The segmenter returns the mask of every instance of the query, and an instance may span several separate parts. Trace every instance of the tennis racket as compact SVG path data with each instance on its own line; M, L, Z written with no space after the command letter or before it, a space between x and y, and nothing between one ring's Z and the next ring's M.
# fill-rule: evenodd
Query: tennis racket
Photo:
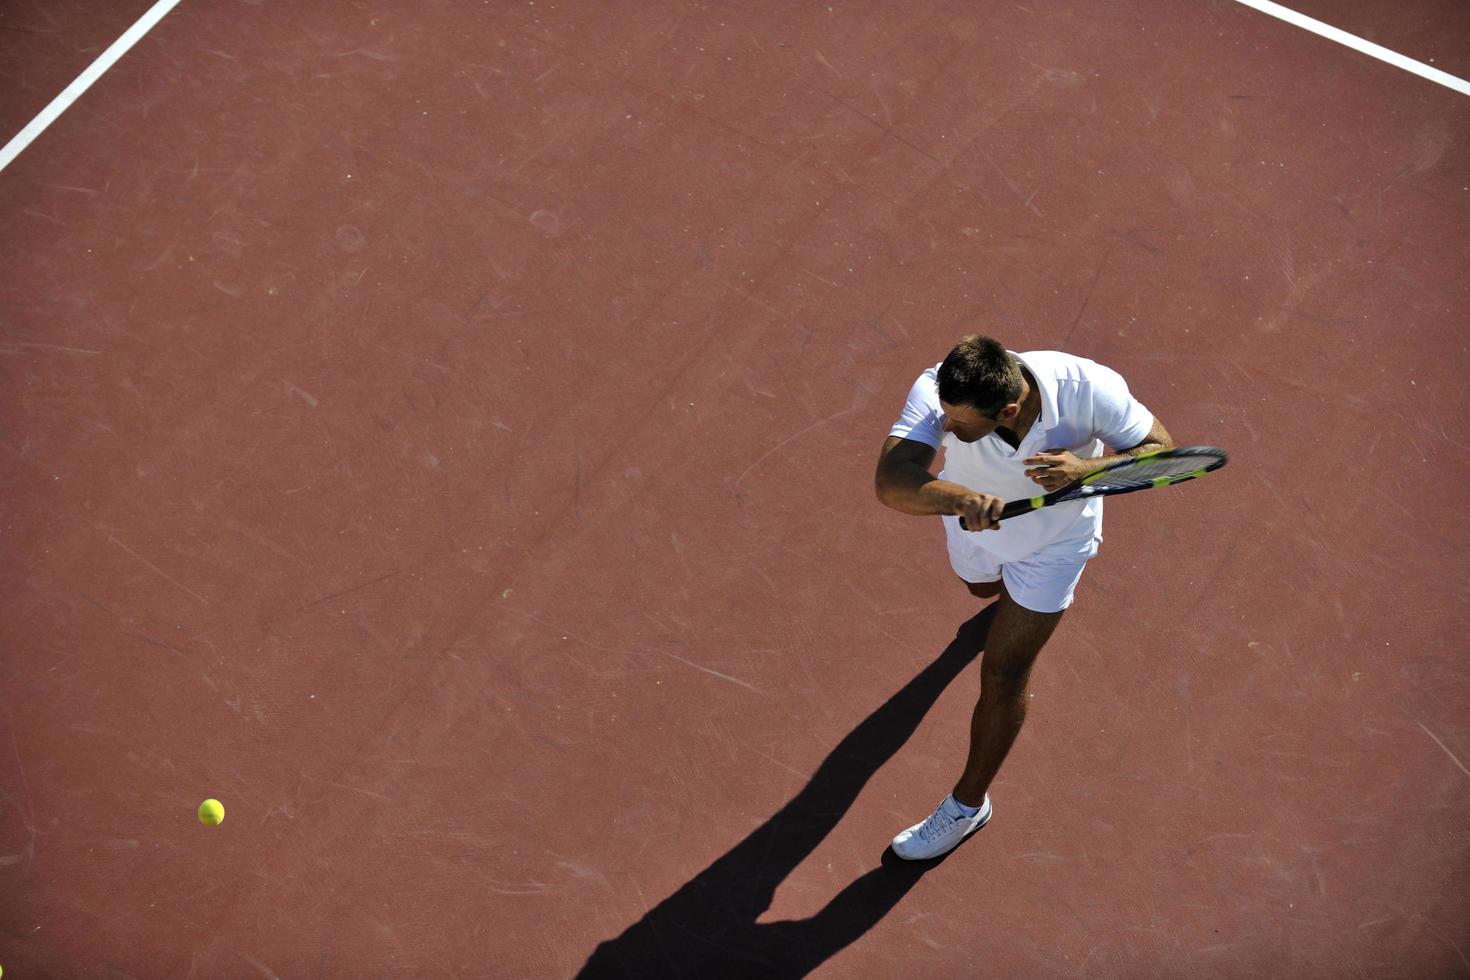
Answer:
M1120 460L1042 496L1007 502L1000 515L1001 521L1060 503L1096 497L1130 493L1178 483L1197 478L1222 467L1228 462L1228 454L1222 449L1204 446L1194 446L1155 451ZM960 526L967 528L962 517Z

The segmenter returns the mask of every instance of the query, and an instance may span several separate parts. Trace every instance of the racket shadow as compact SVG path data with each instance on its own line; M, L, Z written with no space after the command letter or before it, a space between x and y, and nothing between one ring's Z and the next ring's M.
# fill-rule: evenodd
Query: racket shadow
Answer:
M777 887L835 827L871 776L907 741L942 692L982 651L994 608L988 607L963 625L945 651L844 737L821 764L809 783L770 819L618 936L600 943L577 976L589 979L615 977L802 977L879 923L921 878L949 856L926 862L907 862L885 849L879 866L851 883L809 919L763 923L755 921L769 906Z

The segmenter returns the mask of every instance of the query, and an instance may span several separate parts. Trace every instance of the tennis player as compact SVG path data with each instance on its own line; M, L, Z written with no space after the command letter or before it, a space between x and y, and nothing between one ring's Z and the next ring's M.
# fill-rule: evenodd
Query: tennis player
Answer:
M1095 499L1058 504L1000 523L998 517L1006 500L1029 498L1059 488L1123 457L1174 447L1168 432L1132 394L1121 375L1091 360L1055 351L1014 353L987 336L968 336L943 361L919 375L881 451L874 479L881 503L906 514L942 517L951 567L976 598L998 598L983 657L981 693L972 717L968 757L957 783L929 817L896 835L891 845L897 856L912 860L934 858L949 851L988 821L993 812L987 791L1023 724L1027 709L1027 688L1032 665L1071 602L1083 569L1102 541L1103 500ZM936 477L930 470L941 447L945 451L944 468Z

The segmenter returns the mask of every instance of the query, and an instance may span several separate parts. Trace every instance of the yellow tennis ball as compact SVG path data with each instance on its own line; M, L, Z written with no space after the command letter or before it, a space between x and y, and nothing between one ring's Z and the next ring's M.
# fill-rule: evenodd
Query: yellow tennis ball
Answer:
M198 818L201 823L210 826L218 825L223 821L225 813L223 806L217 799L207 799L198 807Z

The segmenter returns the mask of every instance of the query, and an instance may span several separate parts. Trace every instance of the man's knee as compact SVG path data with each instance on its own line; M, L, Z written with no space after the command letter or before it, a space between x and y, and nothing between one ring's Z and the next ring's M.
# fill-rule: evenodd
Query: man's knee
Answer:
M993 686L1024 686L1036 659L1062 617L1062 612L1040 613L1025 609L1006 599L990 630L981 668L983 681Z
M993 691L1025 687L1040 649L1027 650L995 648L986 650L982 660L981 671L983 689Z

